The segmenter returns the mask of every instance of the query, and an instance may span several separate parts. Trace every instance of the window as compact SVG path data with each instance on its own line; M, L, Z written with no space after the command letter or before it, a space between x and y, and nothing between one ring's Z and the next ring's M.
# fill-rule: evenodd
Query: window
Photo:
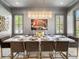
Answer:
M15 15L14 18L14 34L22 34L23 32L23 15Z
M79 37L79 10L77 10L76 13L76 21L75 32L77 37Z
M56 15L56 34L63 34L64 32L64 16L62 15Z

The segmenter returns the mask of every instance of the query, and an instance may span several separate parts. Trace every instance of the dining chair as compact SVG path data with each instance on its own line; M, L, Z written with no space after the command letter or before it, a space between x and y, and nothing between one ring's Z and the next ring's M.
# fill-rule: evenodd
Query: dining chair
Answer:
M29 58L30 57L31 59L30 52L38 52L39 50L39 42L37 41L27 41L29 42L25 42L25 46L28 57ZM35 55L34 59L36 57Z
M68 59L68 50L69 42L67 41L56 41L55 46L55 52L59 52L62 57ZM62 53L65 52L66 52L66 54ZM56 58L56 53L55 56Z
M52 58L53 58L53 54L52 53L55 47L54 41L41 41L41 52L46 52L48 51L49 53L49 57ZM42 53L41 54L42 57Z
M69 36L67 37L72 39L76 41L72 43L69 43L69 47L72 48L76 48L77 54L76 56L78 56L78 40L79 38L73 37L74 36ZM71 55L73 54L69 53L70 56L73 56Z
M24 52L23 57L25 53L24 54L25 50L25 47L23 42L12 42L10 43L11 49L11 59L12 59L18 54L19 56L20 52L22 53L23 51L23 54ZM15 55L13 54L16 53Z
M7 48L5 49L10 48L10 43L6 42L8 43L2 42L5 40L11 37L7 36L3 38L0 38L0 42L1 48L1 57L5 57L3 55L4 50L3 52L3 48L4 49Z

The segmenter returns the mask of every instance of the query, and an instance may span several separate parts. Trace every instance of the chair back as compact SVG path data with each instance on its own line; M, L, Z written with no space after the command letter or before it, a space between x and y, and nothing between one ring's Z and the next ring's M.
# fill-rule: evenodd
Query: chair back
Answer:
M57 41L55 47L55 51L68 51L68 47L69 43L68 41Z
M77 42L78 42L78 38L71 36L67 36L70 38L76 41Z
M24 47L23 42L12 42L10 43L11 45L11 51L14 52L24 52Z
M41 51L53 51L54 47L54 42L50 41L41 41Z
M30 41L32 42L27 42L25 43L26 49L26 51L39 51L39 42L35 41Z

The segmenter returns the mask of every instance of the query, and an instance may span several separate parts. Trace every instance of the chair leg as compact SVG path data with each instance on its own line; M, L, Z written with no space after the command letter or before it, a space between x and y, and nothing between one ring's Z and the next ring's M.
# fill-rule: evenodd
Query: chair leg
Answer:
M61 55L63 59L68 59L68 52L67 50L65 55L63 52L60 52L60 56Z
M77 44L77 57L78 55L78 42Z
M25 59L26 56L24 51L24 55L23 53Z
M53 54L51 52L49 53L50 59L54 59Z
M56 57L56 50L55 52L55 59Z
M42 52L40 51L39 59L40 58L41 59L42 57Z
M27 52L27 56L29 59L30 53L30 52Z
M1 47L1 59L3 55L2 49Z
M68 59L68 50L66 53L66 59Z
M11 52L11 59L13 59L13 52Z
M39 51L38 54L38 59L41 59L42 57L42 51Z

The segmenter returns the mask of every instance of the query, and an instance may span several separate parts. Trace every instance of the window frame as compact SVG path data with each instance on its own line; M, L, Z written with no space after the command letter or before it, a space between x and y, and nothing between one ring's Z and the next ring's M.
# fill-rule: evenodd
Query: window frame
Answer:
M78 37L77 36L76 31L76 25L77 27L76 21L79 21L79 20L76 20L76 11L78 11L79 9L76 9L74 12L74 36Z
M65 27L64 20L65 20L64 17L65 17L64 14L59 14L55 14L55 34L64 34L64 25ZM62 15L63 17L63 33L60 32L60 28L59 30L59 33L56 32L56 16L61 16ZM60 19L59 17L59 21L60 23Z
M24 33L24 15L22 14L13 14L13 26L12 24L13 28L12 30L14 35L18 35L19 34L20 35ZM22 25L21 23L22 27L23 32L21 33L15 33L15 16L17 15L21 15L22 17Z

